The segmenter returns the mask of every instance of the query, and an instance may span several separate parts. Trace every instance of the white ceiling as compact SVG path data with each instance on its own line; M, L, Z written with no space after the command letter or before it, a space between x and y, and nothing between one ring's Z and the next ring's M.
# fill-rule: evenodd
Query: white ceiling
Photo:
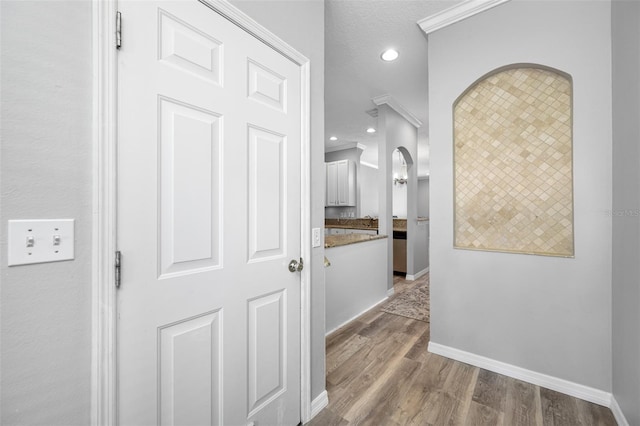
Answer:
M418 134L418 175L428 174L427 105L428 78L427 73L427 40L417 24L419 20L450 7L462 0L327 0L325 4L325 148L352 142L358 142L367 146L361 158L365 162L377 165L377 134L366 134L366 128L377 126L376 120L365 112L376 107L370 99L387 93L424 123ZM383 62L379 55L390 46L401 53L395 62ZM340 139L333 142L328 139L334 135Z

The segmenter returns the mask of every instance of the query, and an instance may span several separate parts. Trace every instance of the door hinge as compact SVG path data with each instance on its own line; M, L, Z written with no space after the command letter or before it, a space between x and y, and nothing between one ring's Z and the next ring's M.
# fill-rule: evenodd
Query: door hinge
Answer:
M121 284L121 252L116 250L115 255L115 260L114 264L115 272L114 276L115 280L115 284L116 288L119 288Z
M116 12L116 34L115 32L116 40L116 49L120 49L122 44L122 25L121 12L117 11L119 12Z

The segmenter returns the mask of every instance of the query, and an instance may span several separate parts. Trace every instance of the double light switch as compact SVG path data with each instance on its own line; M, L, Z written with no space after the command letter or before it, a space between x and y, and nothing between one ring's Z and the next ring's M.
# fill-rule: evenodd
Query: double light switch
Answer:
M50 262L74 259L74 219L59 219L55 220L8 220L8 266Z

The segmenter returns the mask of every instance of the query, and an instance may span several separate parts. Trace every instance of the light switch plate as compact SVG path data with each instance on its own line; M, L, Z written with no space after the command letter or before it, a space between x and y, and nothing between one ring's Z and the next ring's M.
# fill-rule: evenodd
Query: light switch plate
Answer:
M74 219L58 219L54 220L8 220L8 266L61 261L74 259Z
M313 228L312 231L312 247L319 247L321 244L321 229L319 228Z

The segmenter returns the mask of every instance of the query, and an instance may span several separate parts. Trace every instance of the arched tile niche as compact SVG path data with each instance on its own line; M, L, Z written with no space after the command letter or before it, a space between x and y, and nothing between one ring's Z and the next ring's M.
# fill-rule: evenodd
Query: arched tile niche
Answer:
M543 66L528 64L519 64L497 69L482 77L461 94L453 105L454 139L454 187L455 197L454 244L455 248L568 257L574 256L572 126L572 79L568 74Z

